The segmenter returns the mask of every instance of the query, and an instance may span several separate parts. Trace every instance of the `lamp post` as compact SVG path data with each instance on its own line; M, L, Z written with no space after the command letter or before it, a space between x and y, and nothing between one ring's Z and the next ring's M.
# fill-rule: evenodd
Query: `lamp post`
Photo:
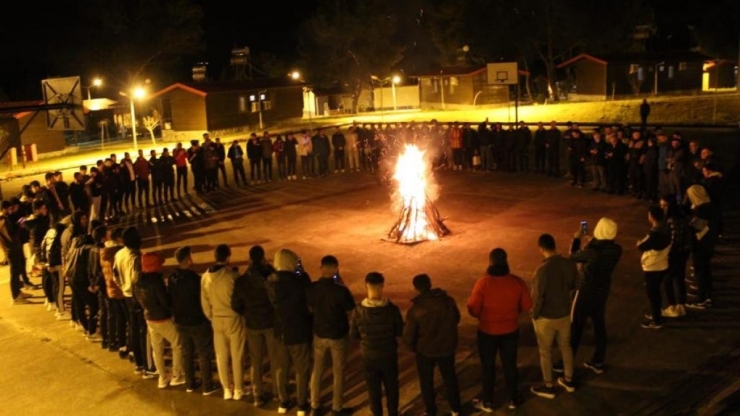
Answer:
M386 85L390 82L392 87L392 91L394 111L397 108L396 103L396 97L395 84L400 82L400 78L398 75L387 77L382 79L374 75L371 75L371 86L373 81L377 82L381 89L381 104L381 122L385 121L384 120L384 105L383 101L384 97L383 88Z
M98 87L102 86L102 80L99 78L95 78L90 86L83 87L88 90L87 91L87 97L88 101L92 100L91 95L91 88L94 87Z
M137 136L136 125L135 106L134 101L137 99L143 99L146 95L146 90L141 87L135 87L130 93L126 93L122 91L118 93L123 96L128 97L130 101L131 120L132 128L132 134L134 149L134 151L138 151Z
M654 96L658 96L658 70L659 66L664 65L665 65L665 62L660 62L655 64L654 73Z
M393 103L394 111L397 111L397 105L396 84L400 83L401 79L398 75L396 75L392 77L392 83L391 81L392 91Z

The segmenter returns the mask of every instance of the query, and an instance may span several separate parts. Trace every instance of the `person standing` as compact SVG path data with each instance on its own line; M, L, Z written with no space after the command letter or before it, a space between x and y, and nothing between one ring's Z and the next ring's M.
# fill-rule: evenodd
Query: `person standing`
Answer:
M275 311L275 332L278 362L276 366L279 372L276 376L278 391L283 390L287 392L288 372L291 362L295 372L295 378L298 415L305 416L310 409L308 401L308 387L310 374L311 356L312 324L311 314L308 307L306 295L306 289L310 283L310 278L302 269L298 255L289 249L281 249L276 252L273 264L277 272L270 275L267 284L267 290L270 301ZM294 403L289 399L285 400L281 399L277 413L285 413L293 407Z
M187 151L183 148L182 143L177 143L176 147L173 151L173 156L175 160L176 172L176 186L178 198L179 200L184 192L187 196L188 192L188 170L187 172L188 156Z
M218 175L219 161L216 149L215 143L211 141L209 133L204 133L203 136L204 141L202 146L203 152L203 160L205 171L205 192L213 192L219 188L218 179Z
M121 243L123 230L122 228L117 228L110 233L110 238L104 241L104 246L100 251L100 268L105 281L105 286L109 303L109 320L108 324L109 332L109 350L112 352L118 352L120 358L127 358L128 354L126 329L128 312L124 295L114 276L114 263L116 253L124 247Z
M691 248L691 240L692 232L687 219L682 213L674 195L666 195L661 198L659 203L666 217L666 221L671 231L671 245L668 257L668 273L663 283L668 306L662 310L662 316L672 318L686 315L686 299L687 295L686 284L686 268Z
M539 350L541 367L544 383L531 387L531 392L540 397L554 399L556 394L553 383L552 348L556 341L561 353L564 366L564 377L557 378L557 383L571 393L576 389L572 379L573 375L573 354L570 343L570 335L571 323L570 319L571 305L571 293L576 289L578 280L578 273L575 263L557 253L555 240L550 234L544 234L539 237L538 246L544 258L543 262L536 270L531 288L533 304L531 313Z
M310 177L314 176L313 148L313 144L311 139L305 130L302 133L299 146L300 146L300 152L302 168L303 178L304 180Z
M648 218L651 228L647 236L637 242L637 249L642 252L641 263L645 278L645 285L650 306L650 312L645 314L646 321L641 326L647 329L660 329L662 325L662 308L661 285L667 273L669 266L668 260L671 243L671 232L664 220L665 215L662 209L658 206L653 205L648 208Z
M191 146L188 150L188 160L190 164L194 180L194 188L197 194L203 193L205 186L205 164L203 150L199 144L198 140L191 140ZM187 181L185 178L185 190L187 195Z
M357 129L354 125L350 127L346 136L346 145L348 160L348 165L349 171L359 171L360 167L359 158L360 160L359 142Z
M260 141L262 166L263 170L263 177L265 182L272 182L272 170L273 148L273 144L269 132L265 131Z
M666 159L667 167L669 171L669 185L670 193L676 195L679 200L683 200L685 188L686 174L686 156L681 137L681 136L675 133L671 140L670 147L667 152Z
M17 305L29 303L26 297L21 290L23 286L22 277L25 274L26 262L23 252L23 246L19 238L20 231L18 226L13 220L13 215L18 208L18 204L13 204L9 201L2 201L2 212L0 215L0 245L9 264L10 274L9 284L11 291L12 304Z
M712 284L711 261L713 257L718 236L716 216L715 212L716 208L713 204L705 188L701 185L693 185L688 188L686 193L691 206L692 217L690 223L692 230L692 259L697 282L697 295L695 301L685 305L690 308L702 310L712 307Z
M608 193L611 194L623 195L625 190L625 181L626 159L628 147L620 141L616 135L612 134L606 137L609 142L605 155L607 171Z
M120 164L120 168L119 173L121 177L122 197L122 204L125 208L126 212L130 212L136 205L136 173L134 168L134 164L129 153L125 151L124 157Z
M225 166L226 152L224 145L221 142L219 137L216 137L214 145L215 151L218 162L218 166L217 167L221 174L223 178L225 188L228 187L227 175Z
M335 131L331 139L332 145L334 152L335 173L340 172L345 173L345 150L347 141L339 126L337 126Z
M519 171L524 172L528 172L530 163L529 158L529 150L532 139L532 133L530 129L524 121L520 121L519 127L517 130L517 136L516 149L519 166Z
M182 349L182 366L185 378L186 392L193 392L202 386L202 392L205 397L218 391L218 384L214 382L212 375L213 339L213 332L210 322L203 312L201 305L201 276L192 270L193 264L190 246L182 246L175 251L176 269L168 276L167 287L175 326ZM196 381L194 366L194 353L197 353L201 382Z
M274 332L275 324L275 312L270 301L267 290L267 279L277 271L266 261L264 250L261 246L252 246L249 252L250 263L245 273L238 278L235 283L232 301L232 309L244 317L247 331L247 340L251 370L250 378L255 407L262 407L266 402L263 387L263 367L265 348L270 362L273 384L273 393L276 393L281 403L287 402L289 398L286 385L279 385L278 380L286 369L276 367L280 361L277 356L278 351Z
M367 296L357 307L352 319L351 328L351 337L360 341L360 347L363 361L362 365L369 397L372 416L383 416L382 401L383 390L385 391L388 416L399 416L399 378L398 369L397 338L403 335L403 320L399 308L385 297L383 292L385 279L380 272L372 272L367 274L365 280Z
M314 361L311 379L311 406L315 413L321 406L321 378L323 374L326 352L330 352L333 372L332 405L333 416L340 416L343 410L344 376L345 366L349 348L349 323L348 314L355 309L355 302L348 288L338 281L339 269L339 261L333 256L324 256L321 261L321 278L308 287L306 295L309 308L313 315L313 355Z
M644 182L644 189L645 191L644 198L653 203L658 203L659 179L659 171L658 167L659 153L659 149L656 137L649 137L646 142L646 147L644 155L644 162L642 166Z
M155 206L163 205L164 178L163 166L159 163L161 158L157 158L156 150L151 150L150 155L149 163L151 175L151 180L153 185L152 194Z
M543 122L539 122L538 127L534 135L534 147L535 167L535 171L541 174L545 174L546 172L547 147L546 146L548 133L544 126Z
M108 240L109 232L106 226L98 226L93 230L92 237L94 245L90 251L89 264L90 291L97 296L98 312L97 320L98 318L98 327L100 331L101 345L102 349L108 349L111 342L110 334L113 332L108 325L113 321L110 318L110 300L107 294L107 288L100 261L101 257L101 252L105 246L105 242Z
M519 337L518 318L520 313L529 311L533 305L528 288L522 279L510 273L506 251L498 247L489 253L489 265L484 276L477 280L467 304L468 313L478 320L478 352L481 360L482 382L482 397L475 407L487 413L493 412L492 402L495 382L496 356L500 357L506 383L509 410L518 406L518 385L517 354Z
M283 139L282 135L278 135L275 140L273 144L273 152L277 161L278 174L279 180L283 181L291 179L287 175L286 162L285 143Z
M545 149L547 157L547 176L558 178L560 174L560 149L562 138L561 133L557 127L556 121L551 121L551 127L547 131L545 143Z
M437 412L435 401L434 376L434 367L438 366L443 379L446 391L446 395L453 416L459 415L461 411L460 394L458 382L455 370L455 353L458 343L458 327L460 320L460 313L455 300L440 288L432 288L431 278L426 273L413 277L413 285L418 295L412 299L412 305L407 313L403 334L404 341L408 348L416 354L417 371L426 412L427 416L436 416Z
M329 174L329 160L331 149L330 140L323 130L319 130L317 135L312 138L313 146L319 165L319 176L323 177Z
M262 151L260 141L257 136L256 133L252 133L249 140L246 145L247 149L247 154L250 164L250 176L251 184L257 184L261 182L260 162L262 158Z
M244 394L243 361L246 336L246 331L243 318L231 308L235 280L239 277L236 269L229 266L231 255L231 248L225 244L219 244L214 251L215 262L201 278L201 305L204 313L213 326L216 359L219 378L223 388L225 400L241 400ZM229 370L231 368L233 377Z
M150 182L149 178L151 169L150 164L144 157L143 150L139 148L137 160L136 160L133 165L136 177L136 181L138 192L138 204L139 208L150 207L149 190Z
M297 180L296 172L297 154L297 150L298 142L293 133L289 133L285 140L284 147L284 151L286 156L287 162L287 176L289 180Z
M248 185L245 172L244 165L244 152L237 140L234 140L228 151L228 157L231 161L234 179L237 186L239 186L240 178L244 186Z
M628 172L629 181L629 186L633 195L638 199L642 198L644 191L644 170L643 165L645 160L644 156L646 148L646 143L639 130L634 130L632 134L630 142L629 140L627 157L629 169Z
M643 99L643 101L640 106L639 109L641 120L641 125L643 130L645 129L647 125L647 121L651 111L651 106L648 102L647 99Z
M605 175L605 166L606 162L605 155L605 150L606 146L602 139L600 129L595 128L592 137L592 141L589 146L589 156L594 184L593 189L595 191L607 191L607 183Z
M618 224L611 219L605 217L600 219L594 230L593 239L588 239L581 228L575 235L571 247L570 260L580 265L580 279L578 291L575 297L572 314L571 333L571 347L575 358L586 323L590 318L593 326L595 343L595 349L591 360L585 362L584 366L597 374L603 374L607 343L607 336L605 320L606 303L610 292L611 277L622 255L622 247L615 241L618 230ZM563 368L562 363L553 369L557 372L562 372Z
M586 177L586 171L585 167L586 157L588 153L588 145L586 141L582 136L581 131L577 129L573 129L570 133L570 139L568 142L568 151L570 164L571 182L571 186L575 186L577 183L582 189L585 185Z

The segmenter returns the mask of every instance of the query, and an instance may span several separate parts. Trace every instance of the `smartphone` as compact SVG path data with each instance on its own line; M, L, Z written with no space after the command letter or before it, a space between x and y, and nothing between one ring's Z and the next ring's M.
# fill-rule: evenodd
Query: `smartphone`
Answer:
M581 230L583 235L588 235L588 225L587 221L583 220L580 224L581 226Z

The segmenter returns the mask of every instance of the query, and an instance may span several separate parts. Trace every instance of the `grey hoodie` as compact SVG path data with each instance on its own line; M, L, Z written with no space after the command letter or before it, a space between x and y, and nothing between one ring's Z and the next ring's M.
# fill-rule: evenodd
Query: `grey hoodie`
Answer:
M214 318L235 317L240 316L231 308L234 285L239 273L234 269L223 264L216 264L210 268L202 277L201 282L201 305L206 316L211 322Z

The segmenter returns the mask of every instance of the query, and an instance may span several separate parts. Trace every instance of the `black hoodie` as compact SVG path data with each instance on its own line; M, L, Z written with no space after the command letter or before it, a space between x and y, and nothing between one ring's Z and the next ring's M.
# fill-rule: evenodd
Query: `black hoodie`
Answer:
M437 288L420 294L412 300L413 304L407 313L403 336L404 341L409 349L426 357L442 357L454 355L458 344L458 331L457 327L460 321L460 314L456 302L441 289Z
M208 319L203 312L201 305L201 276L195 272L189 269L176 268L168 277L168 289L170 300L170 304L175 324L183 326L194 326L203 325L209 323Z
M310 281L307 275L289 271L281 271L271 275L268 281L267 289L270 300L275 310L275 334L286 346L308 343L312 340L312 318L307 305L306 289Z
M270 301L267 290L267 280L270 275L276 273L273 267L268 264L260 264L250 266L245 273L236 280L232 299L232 309L236 312L245 317L246 327L252 330L261 330L274 328L275 322L275 311Z

